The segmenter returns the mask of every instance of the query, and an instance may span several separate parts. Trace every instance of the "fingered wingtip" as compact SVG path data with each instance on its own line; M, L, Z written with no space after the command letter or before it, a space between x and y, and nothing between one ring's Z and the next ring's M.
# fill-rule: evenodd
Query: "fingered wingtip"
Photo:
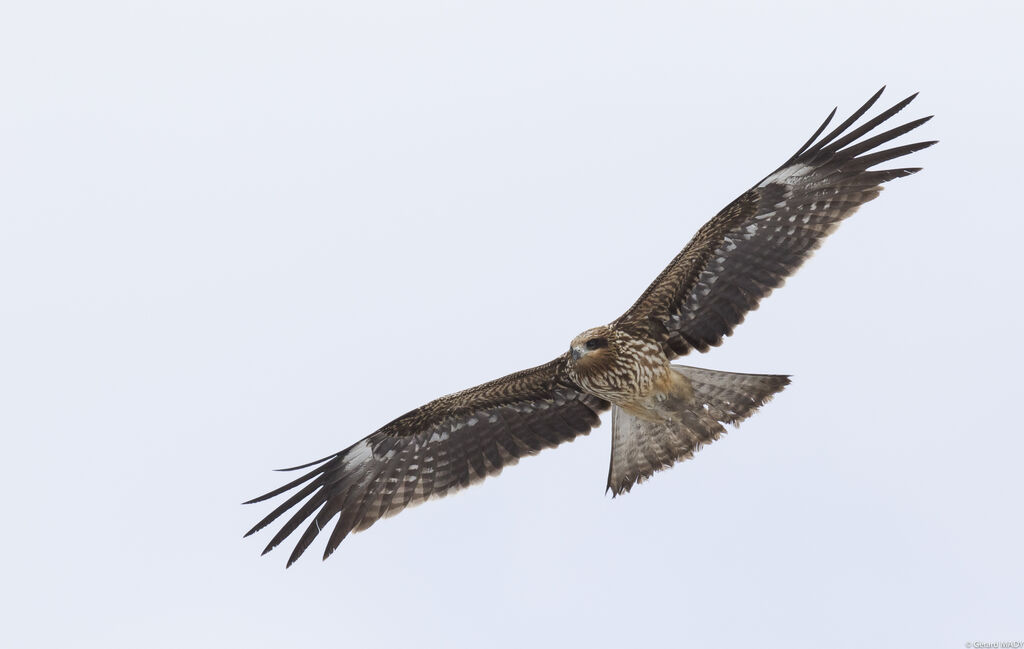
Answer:
M900 102L900 104L904 107L908 105L916 99L920 93L919 91L915 91Z
M929 141L924 141L898 147L890 150L893 151L902 149L908 154L917 152L931 147L938 143L938 140L931 140Z
M255 525L243 535L243 538L246 538L264 529L271 521L265 518L259 522Z
M243 505L248 505L260 503L270 499L279 494L275 492L270 492L241 503Z
M324 463L324 462L340 455L340 453L326 456L322 458L296 466L284 468L274 469L277 472L288 472L303 469L320 464Z

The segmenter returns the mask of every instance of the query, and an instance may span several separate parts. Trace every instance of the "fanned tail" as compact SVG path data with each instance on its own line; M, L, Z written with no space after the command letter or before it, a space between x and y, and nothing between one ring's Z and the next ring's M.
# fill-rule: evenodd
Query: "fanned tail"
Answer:
M607 488L616 496L630 490L634 484L642 482L658 471L689 458L704 445L718 439L725 431L723 423L736 425L750 416L790 382L788 376L732 373L673 364L672 369L690 381L694 399L659 420L645 419L628 413L617 406L612 407L612 454Z

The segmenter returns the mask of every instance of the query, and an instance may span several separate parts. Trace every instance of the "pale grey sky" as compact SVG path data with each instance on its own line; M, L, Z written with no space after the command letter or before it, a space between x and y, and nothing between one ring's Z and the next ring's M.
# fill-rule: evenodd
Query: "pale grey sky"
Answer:
M1024 640L1021 384L1020 25L1014 3L788 2L707 6L651 2L178 2L10 2L0 13L0 441L3 518L0 645L15 647L474 647L609 646L962 647L968 642ZM318 561L322 542L286 572L284 548L260 559L268 535L240 538L270 507L238 504L281 484L272 468L302 463L344 448L396 416L430 399L553 358L580 331L618 316L713 213L788 157L836 104L845 116L886 82L884 105L921 90L905 117L937 116L918 133L942 143L912 157L925 172L895 183L841 228L806 267L715 351L683 362L725 370L793 374L794 384L737 431L615 501L603 494L609 451L609 421L588 437L528 460L481 486L389 519L347 539L328 562Z

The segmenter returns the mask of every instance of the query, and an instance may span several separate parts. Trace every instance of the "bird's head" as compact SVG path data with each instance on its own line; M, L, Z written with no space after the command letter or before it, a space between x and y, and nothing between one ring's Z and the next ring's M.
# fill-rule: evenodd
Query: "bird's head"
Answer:
M574 338L570 346L570 362L579 369L587 369L597 367L609 363L615 352L617 339L616 332L608 326L600 326L585 331Z

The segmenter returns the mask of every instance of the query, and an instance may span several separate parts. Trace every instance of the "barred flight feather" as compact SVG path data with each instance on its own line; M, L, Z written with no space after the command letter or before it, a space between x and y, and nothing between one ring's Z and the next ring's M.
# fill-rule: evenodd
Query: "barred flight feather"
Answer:
M846 132L882 95L881 89L845 121L818 141L835 114L835 109L796 154L710 220L615 325L645 332L659 339L670 358L720 345L763 299L786 281L839 225L865 203L878 197L884 182L915 173L919 168L906 167L869 171L871 167L934 145L936 141L924 141L878 151L874 149L925 124L931 117L920 118L858 142L865 135L907 106L917 95L911 95L854 130Z
M326 528L332 527L323 556L328 557L346 536L415 505L450 494L497 474L520 459L588 433L600 423L600 414L614 404L608 488L616 495L697 451L724 433L724 424L739 424L790 382L787 376L740 374L669 365L672 358L721 344L763 299L787 280L839 225L865 203L877 197L885 182L917 172L918 167L872 168L929 147L934 140L881 148L930 120L925 117L870 135L914 100L914 94L855 127L881 96L881 89L847 119L824 135L835 109L792 157L712 218L620 318L610 324L590 329L573 340L567 353L546 364L435 400L402 416L339 453L288 470L310 470L281 487L248 502L256 503L294 491L245 535L253 534L291 513L263 550L268 552L306 525L287 561L290 566Z

